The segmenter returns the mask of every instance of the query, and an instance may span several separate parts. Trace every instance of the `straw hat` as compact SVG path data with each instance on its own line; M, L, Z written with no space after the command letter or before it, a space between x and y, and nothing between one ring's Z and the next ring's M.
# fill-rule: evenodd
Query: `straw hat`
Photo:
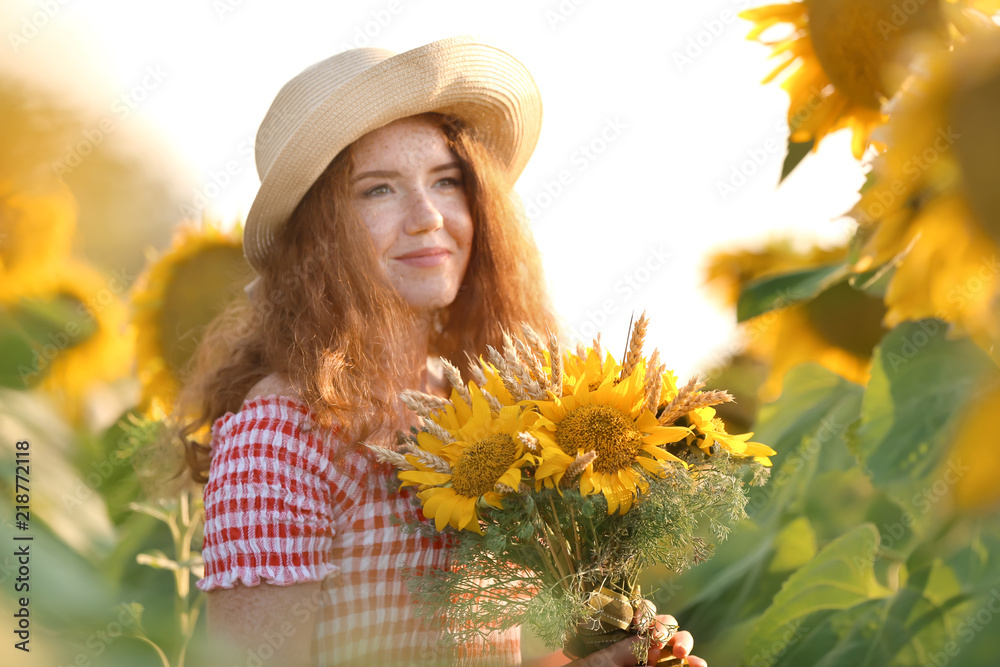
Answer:
M379 48L359 48L340 53L306 68L281 88L261 124L255 143L255 158L261 185L247 217L244 232L244 252L251 265L259 269L276 235L307 191L339 152L365 134L403 117L434 111L456 116L472 126L508 168L512 182L521 173L537 142L541 120L541 102L537 86L525 67L506 52L468 36L445 39L399 54Z

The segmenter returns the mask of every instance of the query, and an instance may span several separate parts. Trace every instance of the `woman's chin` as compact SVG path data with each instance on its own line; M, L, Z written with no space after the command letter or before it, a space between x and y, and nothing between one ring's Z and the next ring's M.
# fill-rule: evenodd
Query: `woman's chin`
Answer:
M409 294L404 290L401 295L413 311L418 312L426 312L431 313L452 304L456 297L457 293L457 289L451 289L449 290L443 290L439 293L435 294L429 294L425 293L417 294Z

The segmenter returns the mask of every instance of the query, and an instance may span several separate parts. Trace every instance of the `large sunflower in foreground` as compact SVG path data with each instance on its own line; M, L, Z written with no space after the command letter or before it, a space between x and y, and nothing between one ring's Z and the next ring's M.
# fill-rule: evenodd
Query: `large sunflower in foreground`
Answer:
M608 514L628 512L639 493L649 488L644 474L664 475L678 458L663 449L662 445L679 441L691 433L690 428L659 425L656 415L647 407L645 364L640 363L633 373L618 382L620 371L611 356L602 365L597 352L591 349L583 363L565 363L566 369L575 368L585 371L572 377L572 393L546 401L534 401L540 415L531 429L542 445L542 461L536 473L536 485L558 486L569 469L582 456L592 452L597 455L579 474L580 491L584 496L602 492L608 503ZM587 374L586 369L598 369L600 375Z
M1000 105L1000 33L990 31L971 37L952 52L933 52L924 57L894 103L893 117L883 131L890 148L874 162L872 184L852 213L859 222L866 239L858 269L865 270L891 262L895 269L885 297L887 326L894 327L903 321L935 317L951 322L953 335L968 335L997 359L996 341L1000 340L1000 264L1000 197L995 182L1000 143L997 109Z
M944 45L954 33L967 31L975 24L990 21L978 9L992 13L999 3L994 0L928 0L924 2L901 3L897 0L797 0L745 10L740 16L756 24L747 36L773 48L772 57L781 59L778 65L762 82L768 83L787 69L792 69L781 85L789 94L788 122L793 142L803 143L812 141L814 151L826 135L844 128L852 129L852 153L860 159L871 140L872 131L885 121L881 105L895 93L906 65L899 61L909 43L918 39ZM781 24L789 24L792 33L776 39L765 36L771 28Z
M243 256L240 228L227 232L212 223L206 223L200 226L186 226L178 232L170 249L161 256L152 260L137 281L132 293L133 319L137 332L137 351L138 373L142 388L141 408L168 409L178 391L180 374L193 355L206 327L231 299L242 294L236 281L248 275L248 266Z
M519 488L521 483L521 468L534 463L536 458L527 451L520 435L527 427L533 415L516 406L505 406L495 415L477 385L469 383L470 410L461 415L451 406L430 418L439 427L438 436L421 430L418 439L420 452L412 450L405 458L416 469L398 473L404 485L415 484L421 486L418 496L422 502L424 515L435 520L436 529L440 531L448 524L454 528L481 532L477 507L482 502L500 508L502 496Z

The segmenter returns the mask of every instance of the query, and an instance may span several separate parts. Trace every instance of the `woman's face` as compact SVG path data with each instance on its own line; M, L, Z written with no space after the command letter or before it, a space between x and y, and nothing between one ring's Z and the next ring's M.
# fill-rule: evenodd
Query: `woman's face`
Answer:
M371 237L376 254L393 286L414 309L432 309L447 306L455 299L468 265L473 235L473 226L459 164L437 125L428 118L416 116L398 120L363 136L352 146L353 170L351 178L351 197Z

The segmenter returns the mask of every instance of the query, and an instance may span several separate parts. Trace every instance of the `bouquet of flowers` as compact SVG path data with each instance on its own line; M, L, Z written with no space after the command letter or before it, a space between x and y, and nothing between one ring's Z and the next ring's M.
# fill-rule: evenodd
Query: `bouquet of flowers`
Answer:
M448 638L458 644L521 624L528 624L545 643L579 658L634 633L651 642L647 629L632 627L634 605L640 595L636 583L643 569L659 564L677 572L709 557L712 537L724 540L730 525L745 517L744 481L763 484L772 449L748 440L752 434L729 435L712 406L733 399L725 391L704 391L696 379L680 388L655 351L647 360L642 353L647 324L645 314L635 324L622 362L603 352L598 338L591 347L565 353L554 335L544 341L527 326L520 336L507 335L502 351L490 348L466 383L456 368L445 362L445 372L452 387L450 400L416 392L405 392L404 403L423 418L423 427L399 436L399 451L369 445L380 460L394 463L402 486L415 486L424 517L434 520L434 529L421 521L406 525L407 530L442 530L452 538L451 567L413 576L410 589L426 618L448 618Z

